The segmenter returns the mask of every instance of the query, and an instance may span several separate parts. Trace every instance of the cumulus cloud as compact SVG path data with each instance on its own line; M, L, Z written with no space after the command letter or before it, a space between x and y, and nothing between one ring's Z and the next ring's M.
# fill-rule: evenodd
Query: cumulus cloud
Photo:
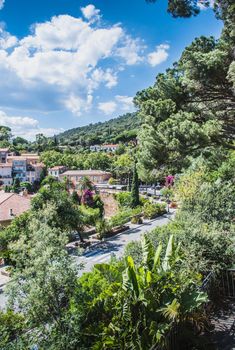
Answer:
M116 95L114 100L109 101L105 102L100 102L98 105L98 109L106 115L111 115L118 110L122 112L132 112L134 109L133 101L133 97L128 96Z
M115 72L111 69L109 68L105 70L104 70L100 68L96 68L91 75L91 85L93 88L97 88L101 83L104 83L106 87L111 88L117 85L118 81L117 74L117 72Z
M118 95L116 96L115 97L115 98L121 110L123 110L125 112L129 112L133 111L134 107L133 101L133 97L128 96L124 96Z
M3 29L5 27L0 25L0 49L1 49L5 50L15 46L16 45L18 41L16 37L11 35Z
M38 133L42 133L47 136L52 136L57 133L63 131L62 129L52 128L41 128L39 124L38 120L35 119L30 117L14 116L10 116L3 111L0 110L0 125L7 126L11 128L14 136L19 136L32 140L34 139L36 134Z
M127 65L134 65L144 60L140 53L144 50L145 47L142 45L141 44L139 39L134 39L127 35L124 41L124 45L118 48L117 51L117 55L120 57L124 59Z
M73 94L71 94L67 100L65 102L65 106L75 115L79 116L83 113L81 112L84 111L86 112L91 108L92 104L93 96L89 94L87 95L86 100L84 97L83 99L80 97Z
M142 46L139 39L131 37L120 24L110 25L100 23L98 25L89 19L100 15L100 11L91 4L81 9L85 19L64 15L54 16L49 21L34 24L31 28L31 33L20 40L0 27L0 74L1 78L0 95L0 106L21 109L34 109L46 111L51 110L62 110L66 109L78 116L92 107L94 93L101 85L109 89L117 85L120 71L129 65L133 65L143 61Z
M109 115L115 112L117 108L117 106L116 102L112 101L107 101L109 102L102 102L98 104L98 109L106 115Z
M0 11L4 6L5 0L0 0Z
M83 14L84 17L89 20L93 19L97 19L100 18L100 10L95 8L96 7L92 4L87 5L86 7L82 7L81 10Z
M148 63L153 67L157 66L158 65L167 60L167 59L169 55L168 51L170 47L168 44L162 44L157 46L155 51L150 53L147 58L148 59Z

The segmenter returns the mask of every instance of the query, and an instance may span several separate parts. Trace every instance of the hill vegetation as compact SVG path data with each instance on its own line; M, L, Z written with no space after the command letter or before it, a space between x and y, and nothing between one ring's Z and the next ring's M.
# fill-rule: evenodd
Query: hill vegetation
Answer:
M96 144L110 143L127 142L137 137L137 129L140 124L140 121L135 113L128 113L124 115L117 118L112 119L105 122L101 122L81 127L71 129L64 132L58 135L57 137L59 144L63 145L74 146L80 145L83 146L88 146Z

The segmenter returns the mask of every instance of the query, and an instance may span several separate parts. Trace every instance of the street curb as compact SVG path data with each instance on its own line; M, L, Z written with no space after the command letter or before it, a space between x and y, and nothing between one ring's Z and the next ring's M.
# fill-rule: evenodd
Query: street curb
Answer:
M93 248L98 247L98 246L103 244L104 242L108 242L110 239L118 237L125 233L127 233L133 230L133 229L137 229L142 227L145 226L146 223L151 223L163 218L168 218L170 222L171 218L167 214L163 214L165 215L159 216L156 218L149 220L146 222L142 224L136 225L136 226L125 231L121 232L116 235L115 236L104 239L101 241L96 243L91 247ZM86 256L86 252L85 254L80 255L82 256ZM126 224L128 224L127 222Z

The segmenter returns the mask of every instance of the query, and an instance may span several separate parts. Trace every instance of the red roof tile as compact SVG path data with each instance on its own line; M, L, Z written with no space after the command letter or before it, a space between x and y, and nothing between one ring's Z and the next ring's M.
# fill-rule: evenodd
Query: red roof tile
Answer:
M30 199L27 197L23 196L13 193L0 193L0 222L12 220L15 216L18 216L26 211L30 209ZM11 211L12 213L14 215L11 215Z

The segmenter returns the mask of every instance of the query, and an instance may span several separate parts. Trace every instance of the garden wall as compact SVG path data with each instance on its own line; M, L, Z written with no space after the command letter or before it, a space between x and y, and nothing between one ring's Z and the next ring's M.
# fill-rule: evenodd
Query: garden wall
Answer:
M104 203L105 217L110 217L114 215L118 212L118 204L114 197L113 193L104 192L100 192L100 196L101 198Z

